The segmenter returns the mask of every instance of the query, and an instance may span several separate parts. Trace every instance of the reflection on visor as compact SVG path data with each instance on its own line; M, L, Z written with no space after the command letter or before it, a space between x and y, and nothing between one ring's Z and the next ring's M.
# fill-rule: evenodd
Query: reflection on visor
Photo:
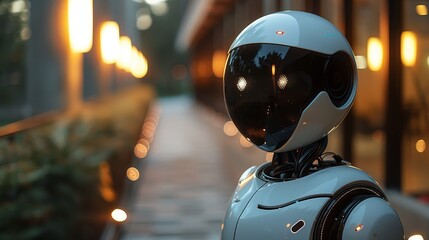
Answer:
M252 44L233 49L229 54L224 80L225 99L230 116L242 134L263 150L270 151L276 150L287 142L294 131L303 111L324 87L322 79L325 65L329 56L303 49L271 44Z

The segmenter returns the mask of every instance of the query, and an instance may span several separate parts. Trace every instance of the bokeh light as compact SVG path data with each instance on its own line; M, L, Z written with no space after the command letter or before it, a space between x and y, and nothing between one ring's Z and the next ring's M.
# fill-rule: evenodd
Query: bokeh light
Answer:
M251 148L253 145L250 141L243 136L240 136L240 145L245 148Z
M93 38L93 0L68 0L68 25L70 46L73 52L82 53L88 52L92 48Z
M265 158L267 162L271 162L273 158L274 154L273 152L267 152L266 157Z
M138 170L134 167L129 167L126 172L127 178L132 181L137 181L139 178L140 174Z
M427 6L423 4L418 4L420 5L416 5L416 10L417 14L421 16L425 16L428 15L428 11Z
M411 67L415 65L417 53L417 37L415 33L411 31L403 31L401 35L401 59L404 66Z
M380 39L375 37L371 37L368 39L367 48L367 62L368 66L371 71L378 71L381 69L383 60L383 47L382 43Z
M111 215L114 220L118 222L122 222L126 220L127 218L127 214L124 210L120 209L116 209L112 211Z
M147 147L141 143L137 143L134 149L134 153L136 157L140 158L144 158L147 155L148 151Z
M227 57L226 51L220 50L218 50L214 52L212 58L212 69L214 76L216 76L218 78L222 78L223 76L224 68Z
M129 69L130 61L129 56L131 55L132 47L131 40L129 37L125 36L121 36L119 42L119 51L117 60L116 64L119 69L121 69L125 70Z
M415 147L417 152L422 153L424 152L426 148L426 144L425 140L421 139L420 139L416 142Z
M408 238L408 240L424 240L423 236L418 234L414 235L413 235Z
M235 125L232 121L227 121L224 125L223 129L225 134L228 136L233 136L237 135L238 131L238 130Z
M101 43L100 41L101 53L102 61L107 64L112 64L116 62L118 56L119 42L119 27L117 23L113 21L107 21L102 24L100 32L100 37Z

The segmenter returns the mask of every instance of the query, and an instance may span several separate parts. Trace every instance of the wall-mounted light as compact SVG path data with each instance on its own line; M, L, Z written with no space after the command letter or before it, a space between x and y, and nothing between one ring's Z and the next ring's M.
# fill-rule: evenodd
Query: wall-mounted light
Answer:
M415 33L411 31L403 31L401 35L401 59L404 66L411 67L415 65L417 53L417 38Z
M143 78L148 72L148 62L145 56L144 56L140 51L138 60L139 64L137 75L138 78Z
M90 51L92 47L93 39L93 0L68 0L68 25L70 46L73 51L79 53L84 53Z
M372 71L378 71L381 69L383 60L383 47L380 39L375 37L371 37L368 39L367 48L367 60L368 68Z
M220 50L213 52L212 61L212 70L214 75L218 78L222 78L226 59L227 57L226 52L221 50Z
M147 74L148 68L148 64L146 59L141 52L140 52L134 47L132 48L131 61L131 69L130 71L132 75L136 78L142 78Z
M119 42L119 27L117 23L113 21L107 21L102 24L100 34L100 39L101 53L102 61L107 64L112 64L116 62L118 56Z
M125 36L121 36L119 42L119 50L118 57L116 63L116 64L119 69L123 69L125 70L129 69L130 62L129 57L131 55L132 47L131 40L129 37Z
M421 16L425 16L428 15L428 10L426 5L420 4L418 5L416 5L416 10L417 14Z

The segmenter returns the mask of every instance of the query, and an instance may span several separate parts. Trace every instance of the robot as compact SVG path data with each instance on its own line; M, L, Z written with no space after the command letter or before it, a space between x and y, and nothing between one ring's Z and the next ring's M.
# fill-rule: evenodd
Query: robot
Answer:
M232 120L242 135L262 150L274 153L272 161L258 166L253 166L243 173L239 180L238 185L230 201L222 227L222 240L272 239L327 240L387 240L404 239L404 233L401 221L394 209L390 206L383 190L375 180L363 171L352 166L335 153L324 153L327 143L327 135L339 125L351 108L357 89L357 73L354 55L350 46L339 30L326 20L313 14L295 11L285 11L267 15L254 21L241 32L230 47L224 74L224 93L227 110Z

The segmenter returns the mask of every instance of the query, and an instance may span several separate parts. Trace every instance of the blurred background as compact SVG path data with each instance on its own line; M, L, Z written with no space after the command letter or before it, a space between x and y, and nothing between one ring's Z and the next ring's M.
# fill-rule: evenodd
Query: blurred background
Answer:
M249 23L266 14L284 10L298 10L314 13L327 19L339 28L350 42L356 56L359 78L358 93L352 110L341 126L330 135L328 149L337 153L375 178L387 191L390 202L402 218L407 239L429 239L429 114L429 0L204 0L0 0L0 239L219 239L222 223L228 200L241 173L249 167L271 160L272 154L259 151L240 135L228 117L224 103L222 75L230 44Z

